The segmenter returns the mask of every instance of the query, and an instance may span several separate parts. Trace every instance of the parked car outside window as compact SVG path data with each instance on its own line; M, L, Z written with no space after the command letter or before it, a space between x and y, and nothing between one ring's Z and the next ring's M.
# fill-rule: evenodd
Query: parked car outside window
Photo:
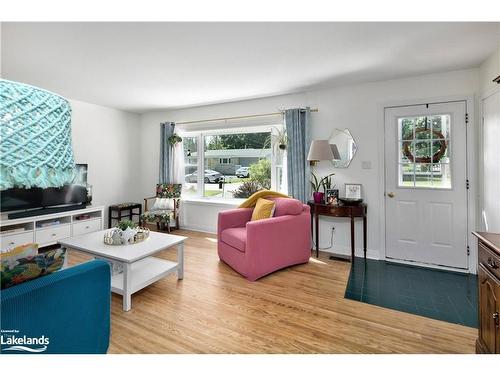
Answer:
M247 167L240 167L235 171L235 175L240 178L248 178L250 173L249 170L251 168Z
M204 178L204 182L207 183L216 183L220 182L224 180L224 178L222 174L216 171L212 170L205 170ZM197 181L197 177L198 173L199 172L195 171L194 172L185 176L185 181L188 183L196 183Z

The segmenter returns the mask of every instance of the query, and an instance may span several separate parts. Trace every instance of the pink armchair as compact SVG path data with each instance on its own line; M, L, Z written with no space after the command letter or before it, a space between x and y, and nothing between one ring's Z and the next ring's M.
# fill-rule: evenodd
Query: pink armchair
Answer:
M310 207L294 199L284 198L275 198L275 212L272 218L254 221L250 221L254 208L240 208L220 212L218 218L218 252L219 258L250 281L254 281L259 278L280 269L297 264L308 262L310 256L311 248Z

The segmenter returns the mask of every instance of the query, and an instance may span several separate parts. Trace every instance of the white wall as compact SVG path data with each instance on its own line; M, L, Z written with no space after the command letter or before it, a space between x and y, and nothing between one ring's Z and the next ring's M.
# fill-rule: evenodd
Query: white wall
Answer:
M482 63L479 69L479 81L481 93L483 97L493 90L497 89L498 84L492 81L495 78L500 75L500 42L499 40L499 45L495 52L491 54L489 58ZM500 40L500 34L498 39Z
M72 111L72 136L74 155L76 163L88 163L88 183L93 185L93 205L103 205L108 206L115 203L130 201L139 201L143 197L139 192L138 181L140 177L139 168L140 142L139 115L75 100L70 100Z
M381 109L384 104L414 99L418 100L454 96L464 98L478 91L478 69L472 69L410 78L362 84L267 98L177 110L147 113L141 116L142 145L140 190L144 196L150 195L158 178L159 140L159 123L165 121L184 121L272 112L286 108L309 106L319 108L319 112L312 114L312 139L327 139L334 128L349 128L358 145L358 152L348 169L335 169L324 161L319 166L321 174L335 172L334 181L341 190L346 182L355 182L363 184L363 196L368 205L368 239L369 255L376 258L385 256L380 253L382 241L380 237L380 197L384 194L380 187L380 182L383 175L383 167L380 163L380 153L384 152L378 136L384 127L381 118ZM184 213L184 217L189 219L183 225L215 232L217 221L217 212L228 207L212 205L199 210L199 205L191 204L183 207L189 211ZM328 245L332 224L336 227L335 245L332 250L338 253L349 254L349 224L345 220L322 218L320 230L322 234L320 242L322 247ZM360 222L356 226L356 244L362 244L362 228ZM373 167L367 170L361 168L361 161L371 161Z
M481 94L480 98L481 118L484 119L480 140L481 158L479 172L479 179L482 183L481 189L480 206L479 212L481 216L481 229L493 232L500 233L500 200L497 198L500 191L500 154L498 151L498 141L500 137L500 85L492 81L492 80L500 75L500 34L499 37L499 48L479 67L480 87ZM486 226L487 221L488 229Z

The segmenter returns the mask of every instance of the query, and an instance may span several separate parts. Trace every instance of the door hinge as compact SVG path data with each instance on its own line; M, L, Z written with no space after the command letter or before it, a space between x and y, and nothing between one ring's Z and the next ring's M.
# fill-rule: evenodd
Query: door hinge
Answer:
M469 116L467 112L465 115L465 123L468 124L469 122Z
M470 184L468 179L466 179L466 188L467 190L470 189Z
M470 248L471 247L467 246L467 256L471 255L470 254Z

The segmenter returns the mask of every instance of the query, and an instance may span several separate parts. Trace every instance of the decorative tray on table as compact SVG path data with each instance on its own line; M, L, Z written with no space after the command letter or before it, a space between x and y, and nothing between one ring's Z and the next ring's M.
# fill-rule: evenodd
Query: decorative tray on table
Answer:
M125 231L118 228L113 228L108 231L104 233L104 243L108 245L121 246L121 245L136 244L144 241L149 238L150 232L148 228L139 227L133 229L128 227Z
M344 205L349 206L356 206L362 203L363 201L363 199L359 198L339 198L340 202Z

